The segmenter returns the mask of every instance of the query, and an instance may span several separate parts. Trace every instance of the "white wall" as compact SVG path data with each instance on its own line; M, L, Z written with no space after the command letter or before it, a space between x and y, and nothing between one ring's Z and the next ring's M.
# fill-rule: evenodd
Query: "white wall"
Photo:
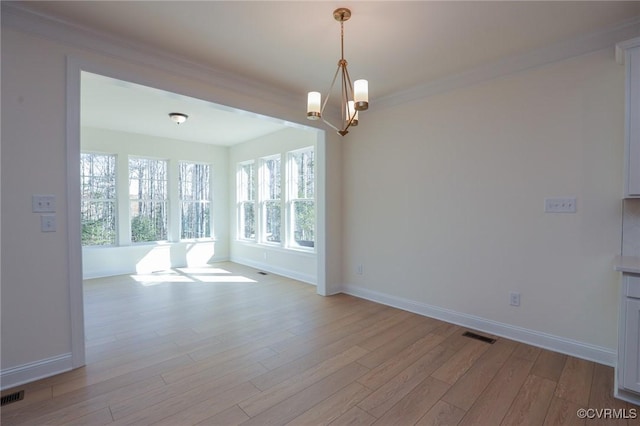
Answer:
M2 386L19 376L22 368L38 367L41 363L53 364L53 368L69 368L71 347L68 256L65 219L67 215L66 198L65 117L65 70L64 55L47 43L5 30L3 21L2 36L2 78L1 83L2 113L2 193L2 298L1 302L2 338ZM39 215L31 213L31 194L56 194L57 233L40 233ZM36 368L32 376L46 375L49 371L40 372Z
M236 238L235 231L232 231L231 240L231 260L240 263L307 282L313 284L317 284L317 256L315 252L293 250L255 242L243 241ZM231 147L229 158L229 182L233 184L236 180L237 163L253 160L257 171L262 158L277 154L285 154L290 151L316 145L317 132L292 127L240 144ZM235 190L231 190L229 211L231 230L238 229L236 210L237 194Z
M152 50L101 38L19 10L2 3L2 82L2 144L1 148L2 210L1 321L2 325L1 386L5 388L80 366L84 359L82 329L76 318L82 317L79 233L77 242L70 241L67 219L72 215L67 208L69 197L75 196L67 191L67 169L75 170L77 162L67 165L67 144L77 130L66 125L79 119L79 107L68 109L67 89L79 96L79 71L76 80L69 79L71 86L67 88L67 69L79 65L84 70L293 122L309 124L297 102L305 95L286 93L219 72L185 63ZM339 288L341 275L338 265L328 265L340 252L340 219L333 217L327 221L326 244L318 248L326 262L319 265L327 294ZM57 232L40 233L39 215L31 213L31 194L54 194L57 199ZM328 170L340 170L341 152L336 137L330 136L321 148L328 153L324 162ZM327 204L340 209L340 189L327 187Z
M382 110L371 109L367 118L344 146L343 228L344 282L348 292L574 354L612 364L616 352L618 275L612 269L612 258L620 252L624 98L624 68L615 63L613 48ZM543 214L544 197L577 196L578 214ZM521 307L509 306L508 292L521 292ZM357 264L363 264L364 275L355 274Z
M618 276L611 269L611 258L620 251L624 91L623 68L614 63L611 49L385 109L370 108L357 130L342 138L327 132L326 154L326 243L319 254L327 263L319 269L326 280L326 293L339 292L341 282L347 291L419 311L482 326L607 361L615 357ZM70 289L74 279L72 248L67 236L67 127L66 69L68 58L88 64L91 72L109 71L110 76L288 120L307 124L299 107L304 94L288 94L175 61L145 49L119 46L86 33L76 33L37 18L24 16L2 4L2 144L1 148L2 290L2 388L73 367ZM39 215L31 213L31 194L54 194L57 198L57 233L39 233ZM543 215L542 199L558 195L577 195L579 212L574 215ZM512 308L506 303L509 289L522 292L522 307ZM355 275L355 264L364 265L364 275Z
M144 273L176 267L200 265L216 261L229 260L229 237L228 192L230 183L228 179L228 148L214 145L169 139L103 129L83 127L81 131L81 147L83 151L116 154L118 163L117 171L121 183L127 188L128 175L127 168L128 156L148 156L169 160L170 175L175 172L179 161L191 161L210 164L212 197L211 208L213 221L212 232L212 241L182 242L176 241L158 244L127 244L117 247L83 247L83 279L129 273ZM124 190L124 200L120 199L120 204L125 203L129 193ZM126 233L126 226L121 226L119 231ZM125 240L126 235L121 235L121 241ZM122 217L121 222L128 218Z

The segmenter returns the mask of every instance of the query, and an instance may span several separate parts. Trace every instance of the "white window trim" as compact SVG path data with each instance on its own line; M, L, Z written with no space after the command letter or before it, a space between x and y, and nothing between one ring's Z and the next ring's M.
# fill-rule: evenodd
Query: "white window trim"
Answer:
M285 216L284 214L284 199L283 195L286 191L286 185L283 185L283 176L287 176L283 172L283 153L265 156L260 158L259 183L259 191L258 195L259 201L258 206L258 215L259 219L257 229L258 239L258 243L271 247L283 247L286 239L286 226L283 220ZM278 201L280 205L281 216L280 221L280 242L271 242L266 239L266 204L271 201ZM280 160L280 199L272 199L267 197L268 192L268 184L266 180L266 169L265 162L277 159Z
M300 246L294 239L293 206L296 201L312 201L317 218L318 213L317 190L318 185L316 149L314 145L304 147L263 156L255 159L241 161L236 163L236 202L235 213L237 222L235 240L240 243L254 246L258 245L270 249L280 249L313 255L317 254L318 247L317 236L314 234L314 247ZM281 215L281 242L275 242L267 241L264 234L265 220L265 208L266 202L271 200L266 197L267 192L264 167L264 162L275 158L280 158L281 168L281 191L280 195ZM293 155L300 152L314 151L314 198L292 198L294 182L297 178L293 172ZM254 168L253 172L255 193L253 202L255 215L255 238L244 238L243 222L241 204L246 201L242 199L243 189L240 172L246 164L253 164ZM314 222L314 231L318 224Z
M120 207L118 197L118 154L110 152L103 152L92 150L81 150L80 157L84 154L94 155L111 156L115 159L114 171L115 175L115 198L112 200L107 199L104 201L112 201L114 204L115 216L115 235L113 244L95 245L85 245L81 243L81 247L89 249L111 248L119 246L119 231L120 223L118 214ZM82 197L80 201L82 202Z
M297 244L294 239L294 227L293 206L295 201L301 201L312 200L314 204L314 210L317 209L317 197L316 193L317 181L317 165L315 147L313 146L304 147L286 152L287 173L286 176L287 180L285 209L286 231L285 247L290 250L302 252L316 253L317 242L314 235L314 247L307 247ZM314 151L314 198L293 198L294 186L293 155L305 151ZM314 223L314 234L316 225Z
M142 245L150 245L171 243L170 238L173 220L171 212L172 203L170 195L171 175L171 170L170 166L171 162L169 159L143 155L129 155L127 159L127 186L128 190L126 195L128 200L127 209L129 221L129 232L130 244L135 246ZM133 242L131 224L133 217L131 213L131 203L140 199L131 199L129 191L131 183L130 176L130 159L136 159L157 161L161 161L165 162L166 172L166 198L159 200L143 200L156 203L161 202L165 203L166 225L166 239L160 240Z
M237 163L236 174L236 219L237 223L236 230L236 240L247 243L256 243L258 242L257 238L259 234L258 225L255 219L257 211L256 200L256 196L257 182L255 182L257 175L255 168L256 164L255 160L248 160ZM254 199L252 200L245 200L243 194L243 183L241 177L240 179L241 173L243 167L252 164L254 169L253 171ZM254 237L250 238L244 237L244 221L242 215L244 210L240 207L246 203L253 203L254 207Z
M179 242L205 242L214 240L213 235L214 237L213 205L213 164L206 162L201 162L185 160L178 160L177 180L178 188L180 185L180 164L184 163L208 166L209 168L209 183L208 199L204 201L208 202L210 214L209 217L209 224L210 236L206 237L192 238L182 238L182 222L179 211L177 214L178 215L176 225L178 229ZM179 210L183 201L179 195L179 191L178 189L177 202L178 211Z

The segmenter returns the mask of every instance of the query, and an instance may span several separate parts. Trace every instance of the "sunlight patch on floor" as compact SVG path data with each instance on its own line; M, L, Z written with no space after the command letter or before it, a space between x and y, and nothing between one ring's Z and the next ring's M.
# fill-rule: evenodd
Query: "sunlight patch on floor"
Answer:
M209 267L181 267L179 268L175 268L176 271L187 274L231 274L231 272L227 270L221 268Z
M220 268L177 268L169 270L159 271L146 274L135 274L131 275L132 279L144 286L152 286L162 284L199 283L257 283L257 281L242 275L231 275L231 272Z

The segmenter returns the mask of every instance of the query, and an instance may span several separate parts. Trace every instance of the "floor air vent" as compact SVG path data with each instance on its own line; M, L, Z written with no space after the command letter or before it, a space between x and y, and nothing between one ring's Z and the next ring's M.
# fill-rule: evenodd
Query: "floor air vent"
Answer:
M0 406L2 406L15 402L22 400L24 397L24 390L21 391L12 393L1 397L1 401Z
M467 331L468 332L463 333L463 336L475 339L491 344L495 343L496 339L491 338Z
M263 275L268 275L266 272L260 271L259 270L258 274Z

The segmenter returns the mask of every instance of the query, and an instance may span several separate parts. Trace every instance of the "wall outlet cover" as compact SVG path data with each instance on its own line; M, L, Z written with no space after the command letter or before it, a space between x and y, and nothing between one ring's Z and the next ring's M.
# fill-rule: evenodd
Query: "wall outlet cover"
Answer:
M56 199L55 195L32 195L32 212L39 213L52 213L56 211Z
M545 202L544 211L547 213L577 213L577 201L576 197L555 197L553 198L545 198Z

